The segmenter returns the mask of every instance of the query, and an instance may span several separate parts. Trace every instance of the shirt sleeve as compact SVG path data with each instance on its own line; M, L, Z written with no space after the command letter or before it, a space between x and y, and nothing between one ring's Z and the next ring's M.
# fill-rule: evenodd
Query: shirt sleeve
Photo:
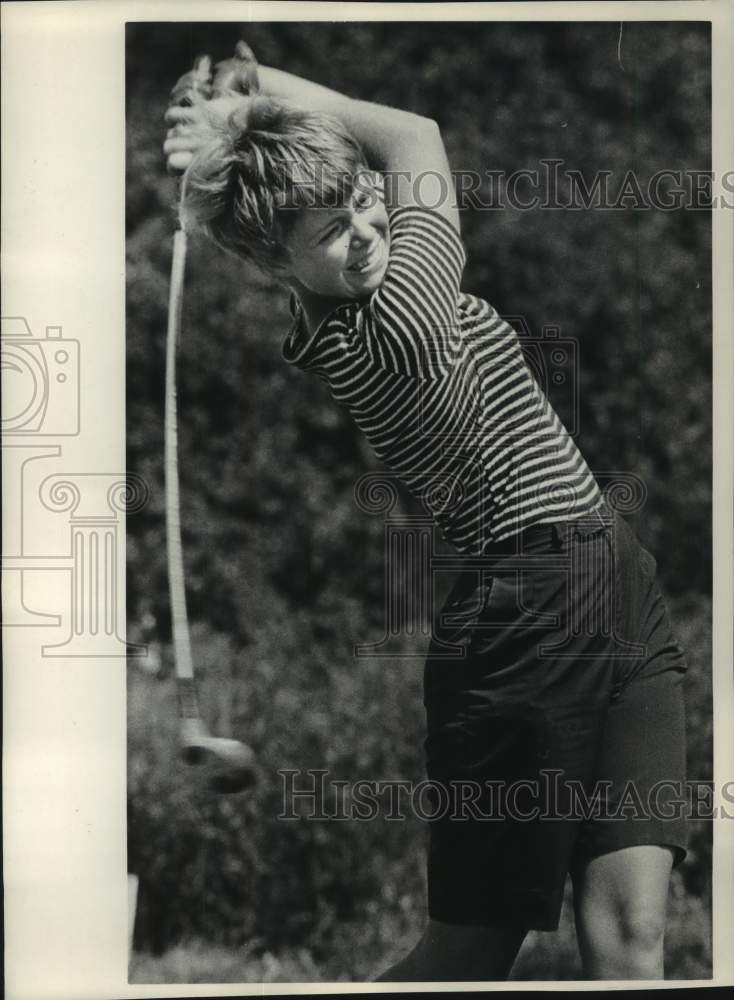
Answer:
M362 314L363 334L373 355L381 366L389 370L425 378L436 378L447 373L452 366L458 325L457 304L466 254L459 234L450 222L434 211L419 207L397 208L390 216L390 243L388 263L383 281Z

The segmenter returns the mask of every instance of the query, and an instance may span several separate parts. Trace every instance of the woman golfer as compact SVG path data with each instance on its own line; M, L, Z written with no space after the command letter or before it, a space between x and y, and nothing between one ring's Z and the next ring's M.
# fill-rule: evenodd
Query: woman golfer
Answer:
M293 294L294 323L282 346L285 361L326 381L336 401L352 415L379 457L432 513L444 536L468 560L436 622L425 669L427 771L436 791L461 789L461 809L439 810L430 825L427 928L411 952L379 978L386 981L495 980L507 977L527 930L557 928L567 873L572 875L577 933L586 977L597 979L662 979L666 903L670 872L687 854L684 817L665 799L685 778L683 679L686 667L655 580L655 561L604 498L594 477L530 372L515 332L486 301L460 291L465 254L449 165L437 124L408 112L354 100L280 71L259 67L259 97L232 95L169 108L165 151L171 168L182 170L182 219L187 229L203 231L214 243L276 275ZM237 62L231 63L229 84L236 89ZM421 196L431 177L431 208Z

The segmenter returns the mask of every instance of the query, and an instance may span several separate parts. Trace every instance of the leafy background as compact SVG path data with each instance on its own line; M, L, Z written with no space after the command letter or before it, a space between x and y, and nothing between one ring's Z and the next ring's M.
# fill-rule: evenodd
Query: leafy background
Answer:
M279 353L290 320L283 288L202 243L190 246L179 370L180 454L188 600L203 711L214 732L242 737L256 749L267 777L252 795L213 798L177 758L166 570L162 457L164 352L175 182L165 172L161 148L168 89L202 51L224 59L244 36L260 60L364 99L405 107L439 121L454 170L538 169L542 158L558 158L587 177L606 169L617 183L632 169L642 184L657 170L710 169L710 36L703 22L625 23L620 48L616 23L129 24L127 30L127 432L129 471L144 477L151 491L147 507L128 521L128 609L130 637L148 646L148 656L129 662L129 869L141 879L130 978L137 982L365 980L413 944L423 921L425 830L420 822L279 821L283 785L278 769L328 768L333 779L423 779L422 637L402 639L407 658L354 659L354 643L377 641L384 632L384 524L356 507L353 487L360 476L380 467L322 383L287 367ZM633 521L642 540L657 556L661 580L691 664L687 678L689 779L711 778L711 249L709 212L628 209L465 211L461 222L469 254L464 288L488 299L503 314L522 316L533 333L551 324L579 342L580 444L592 470L634 472L646 482L648 501ZM710 976L710 824L695 821L689 857L672 880L666 952L669 979ZM558 933L530 933L512 974L517 979L574 979L581 975L568 896Z

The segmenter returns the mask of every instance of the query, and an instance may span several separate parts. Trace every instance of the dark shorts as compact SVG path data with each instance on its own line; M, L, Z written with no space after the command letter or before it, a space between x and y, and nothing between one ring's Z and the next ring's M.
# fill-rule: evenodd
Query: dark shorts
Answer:
M428 736L426 740L427 772L433 790L428 867L429 915L447 923L486 925L515 921L531 929L554 930L558 925L567 873L595 856L637 844L667 845L673 849L675 867L685 858L688 839L685 811L685 729L683 691L686 659L673 634L656 578L656 561L640 544L624 519L607 508L579 520L536 526L461 573L436 622L426 664L424 684Z

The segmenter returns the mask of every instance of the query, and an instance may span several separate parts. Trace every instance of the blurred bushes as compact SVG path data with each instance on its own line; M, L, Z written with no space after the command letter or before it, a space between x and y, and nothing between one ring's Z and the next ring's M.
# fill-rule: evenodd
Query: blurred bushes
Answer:
M262 60L363 98L403 106L439 120L454 170L540 169L540 159L561 158L566 169L611 171L618 183L632 169L642 182L661 169L707 170L710 157L709 35L704 23L626 23L617 62L618 23L553 24L130 24L127 51L127 303L128 469L146 478L152 492L148 508L128 521L128 609L130 638L150 644L152 656L130 668L130 869L141 876L137 947L158 952L194 936L229 946L256 939L262 951L305 948L320 963L333 947L346 952L343 920L364 938L379 919L409 935L422 913L421 825L416 823L316 823L279 821L279 768L329 767L335 778L423 778L420 660L355 660L353 644L378 640L383 630L383 524L356 508L353 484L377 463L320 381L290 369L279 355L290 320L285 293L268 279L200 243L190 246L179 370L180 456L187 586L205 713L216 731L241 736L256 747L272 779L249 799L212 800L176 762L163 507L163 367L175 182L165 175L161 147L168 90L201 51L225 58L243 34ZM709 213L701 211L503 211L465 210L461 222L469 253L464 287L490 300L501 313L524 316L534 334L552 323L579 342L580 446L594 471L634 471L647 483L648 500L635 526L656 557L693 662L689 677L691 778L711 775L710 635L711 401L711 258ZM702 823L676 886L705 915L709 888L710 833ZM680 968L706 967L705 939L697 958L674 957ZM376 956L387 942L377 929L372 936Z

